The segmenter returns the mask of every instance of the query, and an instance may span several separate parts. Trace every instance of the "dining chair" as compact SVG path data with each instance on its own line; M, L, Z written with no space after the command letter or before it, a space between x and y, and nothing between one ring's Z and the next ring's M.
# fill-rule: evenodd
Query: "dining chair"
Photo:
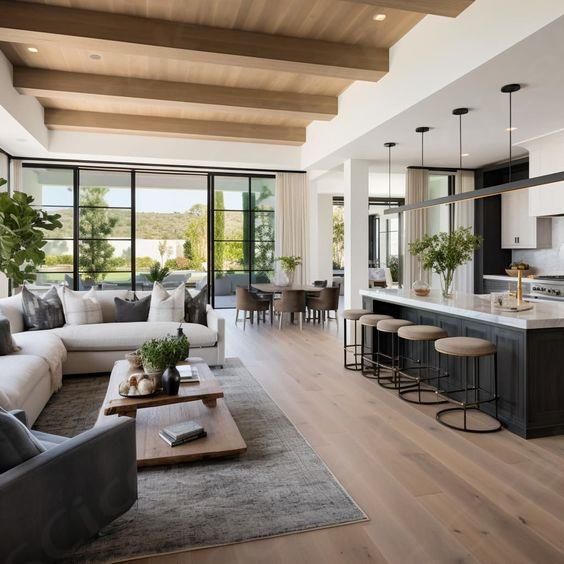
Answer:
M298 313L299 315L299 320L300 330L303 330L303 318L306 306L306 292L303 290L296 290L287 289L283 290L279 299L274 301L274 310L279 316L279 331L282 327L283 316L285 312L291 314Z
M236 315L235 324L237 324L239 319L239 312L243 310L244 316L244 324L243 328L246 328L247 311L250 315L251 324L254 318L254 313L257 312L257 323L260 323L260 313L262 312L264 323L266 320L266 313L270 308L270 300L260 298L246 287L238 286L236 289Z
M318 296L311 296L307 298L307 308L313 311L319 315L322 325L325 325L325 320L330 321L329 312L334 311L335 313L335 318L338 328L338 315L337 313L339 305L339 298L340 288L338 287L330 287L322 289Z

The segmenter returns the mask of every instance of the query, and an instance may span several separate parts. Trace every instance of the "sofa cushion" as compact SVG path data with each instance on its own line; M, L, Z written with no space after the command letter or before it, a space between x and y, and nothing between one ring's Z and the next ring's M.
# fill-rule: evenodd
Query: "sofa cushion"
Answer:
M116 313L116 317L115 321L120 323L127 322L134 322L147 321L148 317L151 300L151 296L148 296L139 300L131 301L125 300L118 297L114 298Z
M22 291L22 302L24 319L24 323L27 330L43 330L63 326L65 322L62 303L55 286L52 286L50 290L41 297L33 293L24 287Z
M23 308L21 293L10 297L1 299L0 300L0 310L3 314L9 320L12 333L18 333L24 331Z
M68 324L73 325L94 324L103 322L102 311L101 306L97 298L97 294L94 288L85 293L79 293L64 287L63 290L63 301L65 317Z
M153 338L160 338L169 335L176 335L179 324L175 322L132 322L127 324L119 323L93 324L78 326L68 326L51 330L61 338L67 350L72 352L83 351L121 351L134 350L140 347L144 342ZM217 341L217 333L205 326L183 322L182 327L192 347L210 347L215 345Z
M47 450L36 437L34 437L24 424L11 414L0 408L0 473L4 472Z
M154 283L148 320L152 322L174 321L179 322L183 321L184 317L185 283L180 284L177 288L170 293L158 282Z
M38 385L43 378L50 379L50 372L49 367L46 361L38 356L22 354L9 355L0 357L0 406L8 410L21 408L28 397Z

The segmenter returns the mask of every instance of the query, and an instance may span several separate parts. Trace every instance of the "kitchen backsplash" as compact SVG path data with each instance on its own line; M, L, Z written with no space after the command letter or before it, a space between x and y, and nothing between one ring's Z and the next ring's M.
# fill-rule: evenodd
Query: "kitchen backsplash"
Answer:
M530 264L536 273L541 274L564 274L564 217L552 217L552 248L548 249L530 250L516 250L512 251L512 259L514 262L523 261Z

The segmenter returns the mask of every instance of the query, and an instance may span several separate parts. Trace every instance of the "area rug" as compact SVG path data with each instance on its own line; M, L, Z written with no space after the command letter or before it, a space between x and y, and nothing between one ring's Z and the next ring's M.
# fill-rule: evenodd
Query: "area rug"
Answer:
M120 561L136 557L228 544L366 520L366 515L351 498L285 415L238 359L227 359L224 369L213 370L224 390L226 401L248 447L247 453L238 458L139 470L139 499L136 505L102 532L100 536L79 550L71 561L90 562ZM46 432L70 436L92 427L105 394L108 378L103 376L70 378L65 380L63 389L53 397L37 421L34 428Z

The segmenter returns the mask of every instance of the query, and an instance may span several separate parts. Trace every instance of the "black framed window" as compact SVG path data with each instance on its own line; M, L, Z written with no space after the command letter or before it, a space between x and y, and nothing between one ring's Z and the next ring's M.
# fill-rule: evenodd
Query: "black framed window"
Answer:
M23 167L22 172L22 178L24 190L27 194L34 197L34 206L39 209L43 209L49 213L56 213L61 215L62 228L46 232L46 238L47 242L43 249L46 254L45 264L36 273L36 281L28 286L33 289L47 289L53 284L64 283L73 289L74 285L74 272L75 254L74 235L75 173L73 168L51 167L38 167Z
M133 288L132 247L133 234L132 185L132 175L130 171L114 170L83 170L78 170L78 204L75 208L75 243L78 256L78 271L79 289L86 290L94 286L103 289L129 289Z
M213 231L212 306L219 308L235 307L235 288L240 285L247 286L252 283L269 282L274 278L275 193L275 177L254 175L214 175L212 177L213 209Z

